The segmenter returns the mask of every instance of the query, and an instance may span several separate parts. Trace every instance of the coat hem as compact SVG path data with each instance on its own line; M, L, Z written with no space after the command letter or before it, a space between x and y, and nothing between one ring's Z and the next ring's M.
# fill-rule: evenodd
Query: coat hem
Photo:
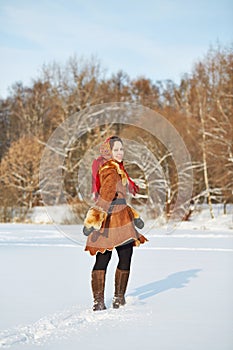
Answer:
M95 255L99 252L102 254L104 254L108 249L108 251L112 251L113 249L117 247L126 244L129 240L129 242L132 241L133 245L134 246L138 247L141 244L143 244L148 241L148 239L142 235L140 234L138 238L131 238L117 245L112 246L114 247L102 248L98 248L94 247L86 246L84 251L89 251L90 255L94 256Z

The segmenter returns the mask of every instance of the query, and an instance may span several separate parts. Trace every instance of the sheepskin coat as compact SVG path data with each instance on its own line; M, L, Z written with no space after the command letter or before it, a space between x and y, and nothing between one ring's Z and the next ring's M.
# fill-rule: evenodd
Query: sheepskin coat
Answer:
M124 171L120 167L118 162L114 160L110 160L103 164L99 171L100 185L100 190L99 197L94 206L90 208L85 219L84 224L87 227L93 227L96 229L88 236L85 250L90 252L91 256L99 252L103 253L107 250L111 250L115 247L133 241L135 246L148 240L136 231L133 219L139 217L138 213L131 207L124 203L114 205L110 205L114 199L126 199L127 183L127 177Z

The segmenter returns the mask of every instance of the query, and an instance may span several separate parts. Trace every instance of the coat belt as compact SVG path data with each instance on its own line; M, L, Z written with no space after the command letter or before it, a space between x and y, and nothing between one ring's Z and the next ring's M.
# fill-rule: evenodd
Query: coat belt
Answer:
M117 205L126 204L126 202L125 198L118 198L114 199L111 203L111 205Z
M108 217L109 215L109 218L112 213L114 206L117 205L125 204L126 206L126 202L125 198L115 198L111 203L109 208L108 211Z

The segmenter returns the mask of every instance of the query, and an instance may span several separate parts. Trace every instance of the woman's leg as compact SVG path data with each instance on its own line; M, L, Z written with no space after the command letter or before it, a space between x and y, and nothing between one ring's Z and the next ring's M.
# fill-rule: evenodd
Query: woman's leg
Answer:
M112 255L112 251L110 251L106 250L105 253L101 254L103 253L98 252L96 256L96 260L94 265L93 270L105 270L106 272L107 267Z
M123 245L116 248L118 254L119 260L116 271L115 276L115 292L113 302L113 308L118 308L126 303L125 300L125 294L128 282L129 275L130 271L131 260L133 252L133 245L134 244L130 243L129 244Z
M133 252L133 243L127 243L129 244L122 245L116 248L118 254L119 260L117 267L118 269L123 270L130 270L131 260Z
M94 311L98 311L106 309L106 307L104 301L104 300L105 278L107 266L111 258L112 253L111 251L107 251L103 254L101 253L97 253L96 257L96 261L92 271L92 280L91 282L94 301L93 309Z

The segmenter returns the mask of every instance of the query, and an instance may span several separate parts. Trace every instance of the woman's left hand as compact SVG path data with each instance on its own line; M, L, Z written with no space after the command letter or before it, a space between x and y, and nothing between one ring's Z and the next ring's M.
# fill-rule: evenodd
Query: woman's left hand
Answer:
M144 222L140 217L138 218L134 218L134 224L137 228L142 229L144 226Z

